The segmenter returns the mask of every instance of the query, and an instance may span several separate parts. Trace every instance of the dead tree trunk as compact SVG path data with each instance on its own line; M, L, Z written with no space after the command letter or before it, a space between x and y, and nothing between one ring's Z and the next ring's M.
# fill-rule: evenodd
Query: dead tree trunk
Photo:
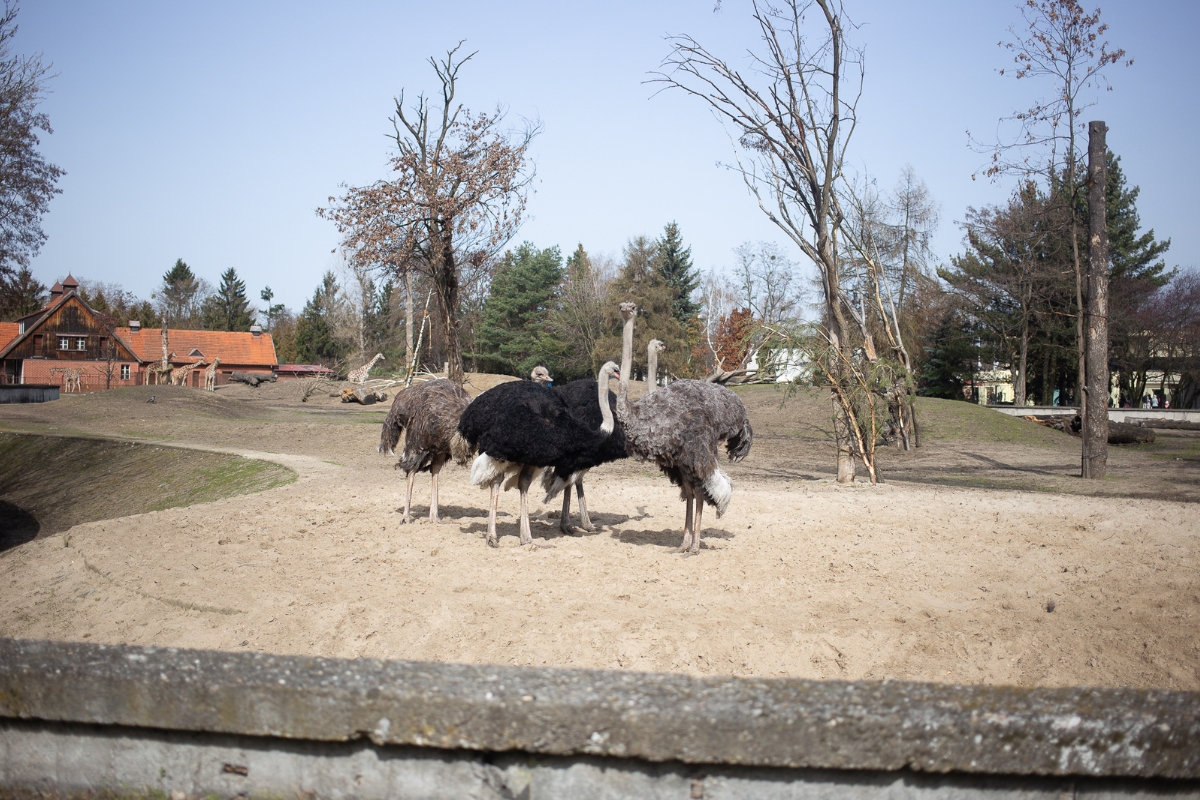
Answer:
M1089 125L1088 204L1089 212L1089 258L1087 288L1086 373L1087 391L1083 393L1082 478L1103 478L1106 470L1108 436L1108 405L1110 394L1110 375L1108 365L1108 330L1107 326L1109 251L1106 212L1106 127L1103 121L1091 121Z

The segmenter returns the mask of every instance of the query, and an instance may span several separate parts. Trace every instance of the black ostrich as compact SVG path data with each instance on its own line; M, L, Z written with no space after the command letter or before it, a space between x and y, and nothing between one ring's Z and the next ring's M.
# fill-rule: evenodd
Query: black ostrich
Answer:
M437 379L413 385L398 392L382 427L379 452L393 455L402 431L406 433L404 449L396 468L404 471L408 480L402 524L410 522L411 497L417 471L429 470L432 476L432 491L429 515L429 522L438 523L438 473L452 455L464 465L469 454L455 435L458 423L463 411L469 404L469 396L460 386L446 379Z
M548 503L561 492L563 496L560 530L568 534L573 533L569 520L571 497L571 485L575 486L580 512L580 528L586 531L594 531L587 509L583 479L591 468L627 457L625 436L622 425L616 423L611 434L594 449L578 452L567 459L547 467L543 472L541 482L546 494L543 502ZM592 379L582 379L551 388L563 398L572 413L593 430L601 427L604 421L600 406L598 382ZM543 367L537 367L531 376L534 381L548 383L551 377ZM615 415L617 398L610 389L607 394L610 414Z
M520 536L522 545L533 543L528 514L528 489L537 470L565 462L579 454L595 450L613 431L614 418L607 402L602 403L602 423L598 429L590 427L573 413L563 398L552 389L532 381L515 381L501 384L481 394L469 405L459 421L458 432L471 451L479 453L471 467L471 484L491 487L487 540L490 546L497 546L496 516L501 485L508 489L515 483L520 493ZM613 370L602 371L596 391L599 406L599 386L603 385L607 394L608 377Z

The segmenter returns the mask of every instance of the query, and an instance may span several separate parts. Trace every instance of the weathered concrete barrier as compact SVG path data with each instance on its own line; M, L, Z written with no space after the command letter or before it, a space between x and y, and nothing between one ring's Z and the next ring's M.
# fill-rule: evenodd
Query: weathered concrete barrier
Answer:
M309 792L321 797L874 797L1019 796L1026 797L1170 795L1200 797L1200 693L1082 688L1031 689L890 682L829 682L685 677L680 675L333 659L0 639L0 787L63 790L119 788L222 795Z

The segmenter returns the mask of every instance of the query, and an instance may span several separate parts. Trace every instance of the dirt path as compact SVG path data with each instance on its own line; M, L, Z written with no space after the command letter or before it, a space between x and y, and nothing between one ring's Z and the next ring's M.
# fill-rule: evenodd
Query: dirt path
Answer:
M300 480L259 494L88 524L0 553L0 635L276 652L768 676L907 679L1053 686L1079 684L1200 689L1200 558L1195 504L932 486L908 483L838 488L806 465L819 464L822 445L772 437L769 418L749 460L729 470L737 485L728 515L706 514L705 549L695 559L677 555L683 508L677 493L649 466L627 462L596 471L587 489L599 532L575 538L557 534L557 502L533 527L555 547L530 551L517 548L514 491L502 497L501 548L489 550L483 542L486 493L469 486L464 469L443 472L442 525L398 525L402 481L375 449L383 409L306 411L181 390L166 403L166 420L138 422L144 433L162 435L184 423L199 444L288 453ZM104 404L139 402L131 395L0 414L5 427L121 428L132 423ZM1063 462L1055 449L998 444L980 452L990 459ZM420 476L414 501L418 515L427 510L429 477ZM958 451L942 445L942 464L955 464Z

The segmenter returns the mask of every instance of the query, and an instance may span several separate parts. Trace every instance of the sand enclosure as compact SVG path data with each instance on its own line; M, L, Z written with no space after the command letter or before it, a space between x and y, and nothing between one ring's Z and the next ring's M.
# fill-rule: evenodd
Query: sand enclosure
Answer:
M958 487L896 480L877 486L837 487L822 471L833 466L824 443L807 433L794 406L747 395L758 437L748 461L728 469L737 486L730 510L722 519L707 513L703 551L693 559L676 554L684 510L677 493L651 466L627 461L592 472L588 502L600 531L567 537L557 531L558 505L542 506L533 531L553 548L517 548L515 491L502 496L499 550L484 546L486 492L469 486L465 470L452 466L443 471L442 524L399 525L403 480L375 450L383 411L323 403L303 407L278 386L258 395L243 387L214 396L179 388L147 407L137 390L66 398L58 404L0 410L3 429L47 432L52 428L179 441L279 458L300 474L298 482L267 491L176 509L86 523L0 553L0 635L301 654L587 667L769 677L904 679L974 683L1200 688L1200 524L1195 503ZM1077 452L1066 438L1024 445L996 443L986 451L1002 473L1066 481ZM951 471L985 450L979 441L931 439L920 454L891 464L892 474ZM1119 493L1122 479L1145 489L1149 467L1130 452L1115 454L1106 493ZM1168 465L1187 492L1195 482L1197 463L1188 457ZM429 479L421 475L413 501L417 515L427 510Z

